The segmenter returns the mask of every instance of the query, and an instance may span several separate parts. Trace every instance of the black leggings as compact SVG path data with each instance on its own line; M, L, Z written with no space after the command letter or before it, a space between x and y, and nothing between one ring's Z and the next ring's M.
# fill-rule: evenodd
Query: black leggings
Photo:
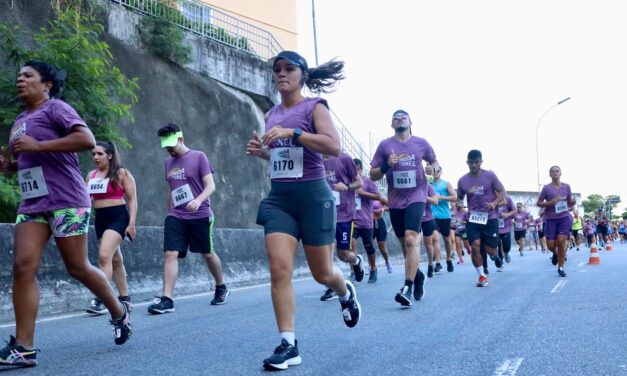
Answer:
M499 236L500 240L498 248L498 252L500 257L503 258L505 254L510 252L511 248L511 233L507 232L509 233L501 234Z

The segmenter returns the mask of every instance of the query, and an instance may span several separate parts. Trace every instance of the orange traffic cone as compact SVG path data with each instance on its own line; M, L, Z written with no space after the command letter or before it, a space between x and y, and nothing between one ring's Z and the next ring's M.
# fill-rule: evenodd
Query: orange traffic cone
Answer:
M597 242L593 240L592 244L591 244L589 260L588 265L596 265L601 264L601 263L596 243Z
M613 249L613 248L610 242L608 240L608 243L606 245L606 251L612 251Z

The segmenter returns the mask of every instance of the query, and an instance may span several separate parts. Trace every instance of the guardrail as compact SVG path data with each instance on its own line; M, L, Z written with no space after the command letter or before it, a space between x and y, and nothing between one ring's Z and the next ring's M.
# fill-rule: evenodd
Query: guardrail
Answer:
M230 46L265 60L277 55L283 48L269 31L260 28L195 0L106 0L139 13L163 19L188 31Z

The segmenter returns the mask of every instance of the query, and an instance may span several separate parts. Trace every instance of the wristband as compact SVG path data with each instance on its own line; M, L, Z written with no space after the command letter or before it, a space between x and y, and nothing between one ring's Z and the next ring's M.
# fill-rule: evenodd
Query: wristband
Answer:
M384 161L380 169L383 174L386 174L390 167L387 162L388 161Z

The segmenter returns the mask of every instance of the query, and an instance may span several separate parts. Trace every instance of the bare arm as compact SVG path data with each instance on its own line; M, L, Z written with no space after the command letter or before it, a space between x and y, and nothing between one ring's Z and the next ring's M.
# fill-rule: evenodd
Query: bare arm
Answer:
M447 196L440 196L439 199L442 200L453 202L456 201L457 197L455 190L450 182L449 182L447 186L447 191L449 195Z
M135 227L138 207L137 202L137 197L136 184L134 178L130 172L126 169L120 174L123 174L122 179L122 185L126 195L129 212L130 219L129 220L129 227ZM134 234L130 237L134 239Z
M64 137L52 140L39 141L27 135L22 136L14 141L14 152L78 152L93 149L95 146L95 139L92 133L88 128L81 125L74 125L71 129L70 133Z
M313 151L323 154L338 156L341 150L339 136L330 116L328 109L323 105L319 103L315 106L313 113L313 119L316 129L316 133L303 132L301 136L297 139L298 144L302 145ZM279 139L292 139L294 135L294 129L290 128L284 128L278 125L268 130L261 140L263 146L267 146Z

